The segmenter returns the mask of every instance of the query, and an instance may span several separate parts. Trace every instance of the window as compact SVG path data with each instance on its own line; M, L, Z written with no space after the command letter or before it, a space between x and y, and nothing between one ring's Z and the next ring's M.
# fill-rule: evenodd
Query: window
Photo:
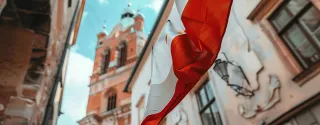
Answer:
M109 111L116 108L116 102L117 98L116 91L112 91L108 93L107 96L108 97L107 104L108 104L107 107L107 111Z
M98 46L102 45L103 41L101 40L99 40L99 45Z
M72 0L68 0L68 7L71 7L72 5Z
M128 17L132 18L134 15L131 13L126 13L122 15L121 18L125 18Z
M101 70L101 74L107 73L107 69L109 68L110 58L110 49L108 48L109 49L105 49L102 55L102 60L101 64L102 62Z
M293 117L291 118L283 124L281 125L320 125L320 104L318 101L318 103L308 108L304 109L297 114Z
M320 59L320 11L314 6L310 0L288 0L283 3L269 19L269 20L276 29L278 34L282 39L291 52L303 69L307 69L314 65L318 63Z
M201 87L198 91L197 93L196 91L197 99L198 103L200 112L200 116L202 120L203 125L223 125L217 105L215 98L213 94L213 90L210 85L208 81L206 84Z
M127 46L126 41L122 41L119 45L118 48L119 56L121 57L118 57L118 67L121 67L125 65L126 64L127 56Z

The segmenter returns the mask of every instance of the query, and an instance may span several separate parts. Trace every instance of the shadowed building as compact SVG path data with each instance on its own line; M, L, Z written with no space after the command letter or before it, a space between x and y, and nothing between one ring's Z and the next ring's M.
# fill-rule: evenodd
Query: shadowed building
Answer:
M25 125L56 124L56 120L60 113L61 96L63 91L64 78L62 77L64 73L63 67L67 64L65 58L68 54L70 46L74 44L77 34L84 5L85 0L0 0L0 59L0 125Z

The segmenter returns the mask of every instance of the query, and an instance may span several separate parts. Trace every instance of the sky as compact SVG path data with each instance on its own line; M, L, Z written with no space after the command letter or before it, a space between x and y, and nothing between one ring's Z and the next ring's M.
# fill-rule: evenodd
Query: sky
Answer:
M103 30L103 25L106 25L106 30L110 33L112 29L120 20L121 14L127 6L130 1L131 7L135 9L140 9L140 12L145 16L144 33L147 35L151 30L162 6L163 0L95 0L86 0L86 3L82 18L79 32L77 40L75 45L71 48L71 52L69 58L69 62L67 71L66 82L64 88L62 103L62 107L61 111L65 114L60 115L58 119L58 125L78 125L77 121L86 116L86 110L89 93L89 87L88 87L90 79L89 78L92 73L93 64L97 39L97 33Z

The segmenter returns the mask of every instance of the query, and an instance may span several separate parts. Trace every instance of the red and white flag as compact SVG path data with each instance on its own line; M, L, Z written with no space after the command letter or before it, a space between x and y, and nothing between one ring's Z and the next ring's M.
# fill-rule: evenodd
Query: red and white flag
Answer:
M166 24L162 31L158 40L154 45L152 55L152 62L153 68L151 82L151 86L144 119L141 125L158 125L161 120L181 102L181 101L195 85L201 77L213 64L219 52L222 39L225 32L231 7L232 0L176 0L172 7Z

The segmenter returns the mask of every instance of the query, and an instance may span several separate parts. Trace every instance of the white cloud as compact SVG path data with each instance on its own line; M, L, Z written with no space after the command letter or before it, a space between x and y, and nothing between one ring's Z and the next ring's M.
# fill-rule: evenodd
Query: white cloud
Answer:
M99 0L97 1L101 4L108 4L108 0Z
M64 92L62 104L62 111L64 114L59 117L58 125L63 125L67 124L70 125L72 124L77 125L77 121L78 121L86 115L86 110L87 102L89 94L89 88L88 86L90 82L90 76L92 73L93 65L93 61L86 57L74 51L71 51L69 57L69 62L67 71L66 82L64 88Z
M154 11L158 13L160 10L162 6L163 0L153 0L152 3L144 5L144 7L150 8L154 10Z
M89 84L89 77L91 76L93 67L93 61L86 57L73 51L70 54L69 62L67 71L66 82L68 84L72 84L85 85Z

